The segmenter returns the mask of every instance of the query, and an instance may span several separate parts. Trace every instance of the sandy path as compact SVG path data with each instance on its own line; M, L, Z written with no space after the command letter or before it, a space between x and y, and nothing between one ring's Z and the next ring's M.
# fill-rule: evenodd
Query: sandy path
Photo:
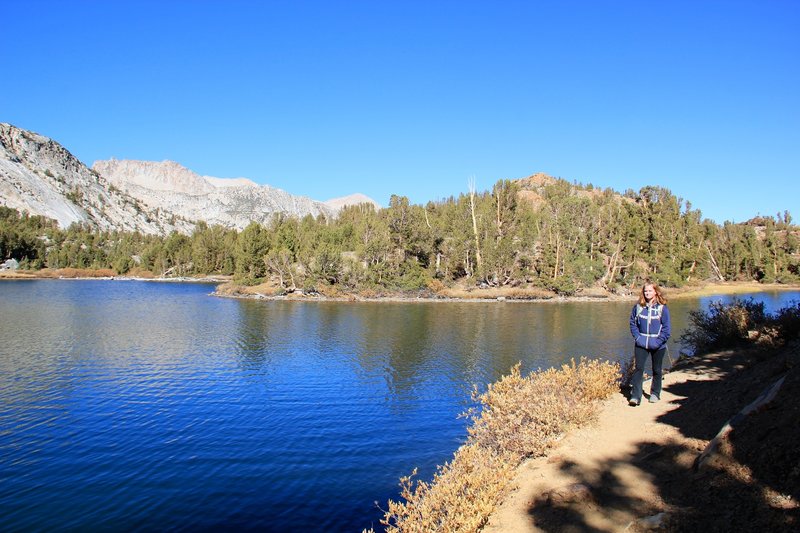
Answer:
M650 455L658 454L663 445L675 445L696 449L698 444L685 438L674 426L658 422L659 418L678 407L681 399L668 391L669 385L687 381L714 379L707 375L689 371L668 372L664 377L662 399L655 404L648 403L646 393L642 406L630 407L625 396L617 394L604 402L597 421L589 426L570 432L548 457L529 460L521 466L515 480L516 488L493 514L483 531L490 533L508 533L546 531L623 531L635 520L654 515L668 507L658 498L659 491L653 483L652 474L639 466ZM649 383L645 382L645 391L649 391ZM547 502L547 494L553 494Z

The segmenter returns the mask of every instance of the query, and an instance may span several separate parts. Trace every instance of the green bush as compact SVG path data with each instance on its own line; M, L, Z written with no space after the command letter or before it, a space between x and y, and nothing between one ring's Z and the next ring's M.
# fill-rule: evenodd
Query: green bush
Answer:
M429 274L419 263L412 261L405 261L400 264L399 275L395 281L396 288L402 291L414 291L426 288L431 278Z
M736 298L730 303L714 302L710 303L707 311L703 310L690 311L689 316L690 327L681 335L680 339L683 344L693 349L694 353L699 353L741 345L749 338L748 332L764 325L766 318L763 303L757 303L751 298L744 300Z
M776 314L774 320L775 325L783 339L788 340L796 338L800 335L800 302L794 302L794 303L779 310Z
M730 303L712 302L706 310L690 311L689 316L690 326L680 337L681 342L695 353L702 353L760 342L771 337L771 344L781 343L797 337L800 333L800 303L794 303L781 309L774 314L767 314L764 309L764 304L750 298L745 300L735 299Z
M573 278L565 276L560 276L546 284L546 288L550 289L557 294L563 296L569 296L574 295L577 290L577 286Z

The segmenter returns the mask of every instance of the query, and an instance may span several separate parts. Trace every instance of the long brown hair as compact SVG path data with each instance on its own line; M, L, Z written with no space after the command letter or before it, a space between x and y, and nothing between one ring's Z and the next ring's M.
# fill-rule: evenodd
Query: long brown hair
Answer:
M642 306L646 306L647 302L644 293L644 289L647 285L651 285L655 291L655 295L654 299L658 304L665 305L667 304L667 300L662 293L660 287L656 283L646 280L642 286L640 292L638 304Z

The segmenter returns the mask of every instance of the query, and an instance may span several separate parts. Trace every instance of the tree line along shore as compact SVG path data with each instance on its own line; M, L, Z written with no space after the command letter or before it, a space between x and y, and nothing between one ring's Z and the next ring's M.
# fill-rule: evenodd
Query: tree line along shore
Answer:
M626 301L633 299L636 294L611 293L598 288L578 292L570 296L559 295L553 292L539 289L505 290L501 288L454 288L434 293L430 291L393 293L377 293L370 291L344 294L329 292L330 296L315 292L311 293L300 291L287 292L275 291L274 286L266 284L252 286L242 285L232 281L230 276L214 275L193 275L181 277L157 277L148 272L137 275L119 275L111 269L78 269L74 268L36 270L0 270L0 280L27 280L42 279L144 281L198 283L216 284L215 296L250 299L321 301L341 301L448 302L452 301L467 302L509 302ZM698 282L669 290L666 294L670 299L695 298L718 295L734 295L772 291L787 291L800 290L800 283L787 284L748 282L731 282L721 283L713 282Z
M296 218L276 216L268 225L253 223L240 231L198 222L190 236L176 232L163 236L114 231L105 233L84 225L61 229L51 220L0 206L0 260L15 259L21 270L62 269L102 271L110 275L148 278L207 276L227 278L245 294L254 286L261 295L312 294L335 297L352 295L375 296L424 294L454 297L503 297L521 299L561 296L626 295L645 278L674 289L705 281L791 284L800 282L800 231L788 213L752 218L749 222L716 224L666 189L652 186L622 194L551 178L500 181L490 191L469 193L421 205L410 204L406 197L393 196L387 209L365 204L344 208L336 218Z

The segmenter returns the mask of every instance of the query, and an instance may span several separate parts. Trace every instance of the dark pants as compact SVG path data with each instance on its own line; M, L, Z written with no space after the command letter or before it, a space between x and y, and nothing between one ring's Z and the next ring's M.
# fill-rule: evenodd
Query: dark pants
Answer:
M655 395L660 397L662 384L663 368L663 362L666 351L666 344L657 350L650 350L636 346L634 353L635 369L632 380L632 386L631 399L641 401L643 390L643 377L646 362L649 356L652 361L653 378L651 385L651 395Z

